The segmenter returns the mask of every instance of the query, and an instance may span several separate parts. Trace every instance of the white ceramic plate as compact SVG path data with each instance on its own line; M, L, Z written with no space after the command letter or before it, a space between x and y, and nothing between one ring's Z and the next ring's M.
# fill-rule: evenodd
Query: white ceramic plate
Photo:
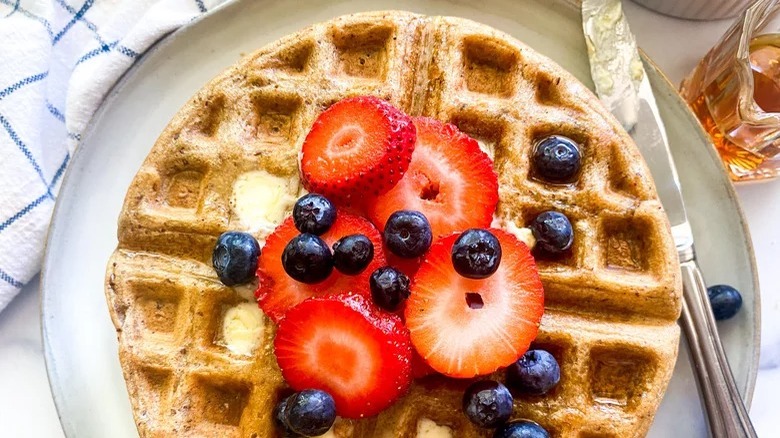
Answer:
M65 434L70 437L137 437L117 355L117 343L104 298L103 281L106 261L116 245L116 223L127 187L160 132L180 106L209 79L247 53L310 24L343 14L369 10L403 9L426 14L460 16L483 22L513 35L559 63L592 87L578 9L567 0L492 0L466 1L316 0L300 2L241 0L220 8L164 40L127 74L100 110L74 158L62 188L49 236L42 283L43 342L52 391ZM701 129L673 89L653 65L647 65L677 161L704 274L708 283L726 282L743 291L744 309L737 317L720 325L723 340L741 392L750 400L758 366L759 298L750 239L733 191ZM707 435L687 351L683 344L672 382L657 415L650 435L655 437Z

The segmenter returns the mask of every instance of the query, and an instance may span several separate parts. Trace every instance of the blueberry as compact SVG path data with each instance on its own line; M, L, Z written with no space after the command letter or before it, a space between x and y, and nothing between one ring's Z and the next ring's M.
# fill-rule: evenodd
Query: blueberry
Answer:
M527 351L522 357L508 367L506 377L508 386L521 392L537 395L545 394L558 384L560 380L560 368L558 362L548 351L538 349Z
M484 229L468 229L461 234L457 239L454 244L451 251L452 262L455 269L462 276L473 279L484 279L495 273L499 266L501 259L502 252L500 242L492 233Z
M388 219L385 225L383 237L385 245L396 255L403 258L415 258L424 254L429 248L432 242L432 233L430 224L425 216L417 211L401 210L393 213Z
M731 318L736 315L742 305L742 298L740 292L728 285L715 285L707 289L712 309L716 320L723 320Z
M309 284L317 283L326 279L331 273L333 269L333 258L329 247L323 240L314 234L307 233L303 233L293 238L286 246L281 257L283 267L288 275L297 281Z
M335 268L341 272L348 275L356 275L362 272L372 260L374 253L374 245L368 237L362 234L354 234L343 237L333 244L333 259Z
M493 438L549 438L548 432L538 424L532 421L526 420L517 420L505 424L499 427L493 436Z
M569 220L564 214L554 211L547 211L538 215L529 226L536 241L536 247L545 252L551 255L558 255L568 250L572 245L574 236L572 226Z
M291 434L287 425L287 405L288 399L284 398L276 405L273 411L273 417L275 425L285 431L285 435Z
M298 199L293 208L293 220L297 229L303 233L310 233L320 235L327 231L333 223L336 217L336 208L328 199L321 195L313 193L309 193Z
M220 235L218 239L212 255L212 262L219 278L225 285L230 286L249 282L254 278L260 251L259 244L253 236L243 232L229 231Z
M410 280L406 275L394 268L389 266L377 268L372 274L369 281L372 298L376 305L385 310L392 312L396 311L402 302L410 296L410 289L409 291Z
M508 420L512 413L513 405L513 399L508 389L502 384L498 382L490 380L476 381L466 389L463 400L463 410L470 421L479 426L487 428L493 428Z
M581 156L579 148L576 142L564 136L558 135L550 135L537 142L534 150L532 159L535 173L542 178L547 181L555 183L569 183L574 181L580 169L581 163Z
M293 394L285 400L281 402L277 408L279 414L274 416L277 420L282 422L288 432L305 436L318 436L327 432L333 426L336 416L335 402L331 395L324 391L313 389L308 389Z

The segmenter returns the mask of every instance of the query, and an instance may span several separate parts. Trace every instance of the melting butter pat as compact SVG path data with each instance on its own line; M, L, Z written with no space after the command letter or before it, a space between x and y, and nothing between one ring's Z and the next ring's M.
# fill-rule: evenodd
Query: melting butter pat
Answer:
M449 427L440 425L429 419L425 418L418 421L416 438L452 438L454 432Z
M524 227L519 227L512 221L506 221L504 229L509 233L514 235L517 239L524 243L531 249L535 246L536 240L530 228Z
M223 321L223 338L226 346L232 353L243 355L251 355L253 351L260 343L263 337L264 325L264 315L255 302L241 303L227 310L225 313Z
M285 218L291 212L300 190L300 182L298 176L286 177L280 177L264 171L252 171L240 175L233 184L233 192L231 202L231 207L244 229L251 233L255 234L258 240L264 240Z
M494 215L491 227L500 228L515 236L519 240L527 245L529 249L533 249L536 243L536 240L530 228L524 227L519 227L513 220L497 217Z

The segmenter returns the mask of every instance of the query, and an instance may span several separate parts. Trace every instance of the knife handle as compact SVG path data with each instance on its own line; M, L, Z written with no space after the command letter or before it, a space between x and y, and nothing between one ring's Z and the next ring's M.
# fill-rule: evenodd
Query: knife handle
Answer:
M699 390L702 396L709 421L711 435L717 438L728 438L757 437L746 408L738 391L729 364L722 346L702 275L695 259L681 263L683 287L683 309L681 323L688 340Z

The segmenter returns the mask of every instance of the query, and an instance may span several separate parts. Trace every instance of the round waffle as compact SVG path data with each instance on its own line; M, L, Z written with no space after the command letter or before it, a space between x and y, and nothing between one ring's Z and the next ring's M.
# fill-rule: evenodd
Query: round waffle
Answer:
M305 135L318 114L334 102L353 95L374 95L387 100L410 115L427 115L453 124L475 138L494 161L500 184L497 217L523 226L540 212L552 209L566 213L575 229L575 243L570 255L555 261L537 260L545 291L546 311L534 346L550 351L561 364L561 382L550 394L516 397L513 417L536 420L555 437L628 437L646 434L670 378L677 354L681 288L671 233L649 173L635 145L587 88L557 65L506 34L466 19L424 16L403 12L376 12L346 16L315 25L273 43L248 56L207 84L177 113L157 141L128 190L118 227L119 244L109 263L105 295L118 336L120 358L140 436L256 437L277 436L271 413L285 387L273 353L274 324L263 316L260 345L248 356L226 349L221 321L229 308L245 301L245 290L223 286L211 265L211 253L218 235L226 230L246 228L232 200L240 177L259 169L298 190L297 158ZM431 375L414 383L408 395L375 418L338 421L333 431L337 437L412 437L434 423L447 428L453 437L488 437L493 432L472 426L461 411L461 397L468 382ZM576 184L561 186L538 181L530 170L530 151L536 140L550 134L564 134L582 145L582 172ZM252 230L261 241L268 230Z

